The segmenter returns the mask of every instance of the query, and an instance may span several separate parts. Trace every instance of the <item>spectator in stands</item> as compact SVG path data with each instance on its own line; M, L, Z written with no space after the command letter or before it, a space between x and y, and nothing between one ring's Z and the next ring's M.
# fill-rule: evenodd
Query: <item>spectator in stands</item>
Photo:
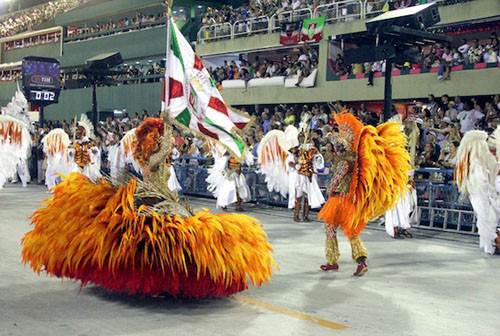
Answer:
M449 148L451 143L455 141L456 141L460 142L461 138L458 127L458 124L452 123L448 123L446 122L449 120L445 117L443 121L447 123L447 124L442 127L442 128L444 132L440 133L445 135L444 140L440 142L441 152L441 153L445 152L449 152Z
M291 108L288 108L286 111L285 117L284 121L285 125L293 125L295 124L295 120L296 118L295 114Z
M268 132L271 128L272 120L269 116L269 110L268 108L264 108L264 111L261 116L263 121L262 123L262 127L264 134L268 133Z
M438 146L431 142L429 142L425 145L424 150L421 154L417 159L417 165L420 167L438 167L439 165L437 161L437 160L439 156L439 151L437 147Z
M453 122L455 122L457 120L458 112L455 108L455 102L451 101L449 101L447 107L447 111L446 109L445 116L447 117Z
M468 52L470 48L470 45L468 44L466 38L462 39L462 44L458 49L459 53L460 52L465 63L468 64L469 62L469 56Z
M442 152L438 162L441 167L441 168L450 169L454 169L456 162L456 158L457 150L461 142L457 141L452 141L450 144L448 149Z
M323 149L323 155L325 162L325 163L329 164L333 163L333 161L335 157L335 153L333 145L331 142L327 142L325 147Z
M453 54L449 47L448 46L443 49L440 63L440 67L438 73L438 79L441 80L449 80L450 78L451 66L452 68L454 57L453 59Z
M489 44L490 48L490 57L487 62L494 63L498 62L500 61L500 57L499 53L500 43L498 38L497 33L494 32L490 34L490 40Z
M468 51L469 63L472 64L478 63L482 62L483 58L482 56L483 52L483 47L479 44L479 40L478 39L474 39L471 46Z
M435 97L433 94L429 94L428 97L428 103L427 108L429 111L432 119L436 113L438 108L438 105L436 101L435 102Z
M484 128L487 129L491 129L493 120L499 117L499 110L497 106L493 103L489 102L486 102L485 106L486 116L484 120ZM476 101L477 109L481 108L479 104Z
M493 103L500 109L500 96L499 94L495 94L497 95L494 95L493 99Z
M459 112L463 111L464 107L464 104L463 104L460 96L456 96L454 102L455 100L455 109Z
M459 52L458 52L457 48L452 48L452 50L451 52L453 56L453 59L452 66L456 66L461 65L464 63L464 59L461 53Z
M470 109L469 103L465 101L463 111L459 113L457 117L460 122L461 127L460 130L461 133L464 134L469 131L475 129L477 124L484 116L484 114L479 111L475 109Z
M336 75L341 76L345 75L347 73L347 69L343 58L342 55L338 54L337 55L335 62L335 67Z

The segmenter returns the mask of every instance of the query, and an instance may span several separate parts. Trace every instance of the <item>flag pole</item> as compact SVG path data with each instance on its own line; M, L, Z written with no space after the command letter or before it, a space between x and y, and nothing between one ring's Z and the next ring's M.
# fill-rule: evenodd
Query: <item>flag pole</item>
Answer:
M169 106L170 100L169 98L170 94L170 90L169 86L170 78L167 70L169 65L167 64L170 52L171 46L171 21L172 13L171 9L173 0L167 0L167 29L166 46L165 69L164 84L165 107L163 111L161 112L161 116L164 122L164 133L163 146L166 146L167 161L171 160L172 155L172 145L171 141L172 131L172 127L170 123L170 117ZM164 182L167 183L170 176L169 167L164 163L161 168L163 170L161 175ZM176 196L178 192L174 190L173 192Z
M169 113L169 105L170 101L169 96L170 89L169 88L169 84L170 80L168 72L168 64L167 64L170 52L171 46L171 21L172 13L171 8L173 0L168 0L167 5L167 25L166 23L167 30L166 45L165 74L164 79L165 83L164 87L165 93L164 91L165 99L165 111L162 112L164 119L168 119Z

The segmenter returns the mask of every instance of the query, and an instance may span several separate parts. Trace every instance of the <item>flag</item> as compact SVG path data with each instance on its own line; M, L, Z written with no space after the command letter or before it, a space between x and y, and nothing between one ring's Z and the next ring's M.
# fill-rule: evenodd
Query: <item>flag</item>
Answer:
M325 18L324 16L312 19L306 19L303 24L301 38L302 42L318 42L321 40L325 22Z
M176 125L188 130L196 135L208 138L221 143L238 160L243 160L246 146L239 131L244 129L250 121L249 117L231 109L225 103L212 78L200 59L194 52L189 43L184 37L171 18L169 22L170 28L170 46L167 50L165 78L162 102L162 110L167 111ZM166 84L168 83L168 93Z
M302 21L294 21L296 22L292 22L282 23L281 27L280 44L283 45L294 45L299 43L300 41L300 37L302 25Z

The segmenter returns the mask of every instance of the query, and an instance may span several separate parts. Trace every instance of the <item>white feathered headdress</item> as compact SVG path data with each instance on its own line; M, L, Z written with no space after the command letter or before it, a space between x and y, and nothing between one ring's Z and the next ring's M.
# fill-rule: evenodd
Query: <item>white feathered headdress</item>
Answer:
M91 122L86 115L82 113L80 119L80 121L78 121L78 126L83 127L85 130L85 136L89 138L90 139L95 139L94 128Z
M50 131L42 140L43 150L46 155L53 155L57 153L61 154L65 154L71 141L68 135L64 130L60 128L55 129Z
M294 126L290 125L285 131L275 130L268 132L260 142L257 149L258 155L258 162L260 166L259 172L265 176L266 183L270 192L275 191L286 197L288 190L288 168L286 164L286 160L289 154L290 149L299 145L298 137L299 131Z

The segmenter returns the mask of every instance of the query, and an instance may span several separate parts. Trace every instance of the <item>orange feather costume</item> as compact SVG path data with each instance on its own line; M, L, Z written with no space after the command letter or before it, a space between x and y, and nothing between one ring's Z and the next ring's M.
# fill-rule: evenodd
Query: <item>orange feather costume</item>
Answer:
M93 182L81 174L73 173L53 189L53 197L43 203L47 206L36 211L31 218L35 228L22 239L24 263L30 263L32 269L38 273L44 270L50 275L80 280L83 287L90 282L112 291L134 294L157 295L167 293L176 297L199 298L231 295L247 288L249 280L256 287L270 280L272 265L277 266L271 256L272 247L267 241L267 236L255 219L242 214L212 214L206 208L194 214L188 206L184 205L166 189L166 185L151 184L131 178L126 183L104 180ZM151 139L141 133L145 128L138 127L139 138ZM153 127L155 138L161 132L158 127ZM168 212L160 209L165 203L169 203ZM155 153L149 153L141 158L147 160ZM142 148L157 147L147 143ZM136 144L135 149L140 151L141 145ZM166 196L160 195L165 190Z
M338 141L342 143L346 149L346 157L352 158L354 167L350 175L342 178L350 178L348 192L333 192L328 200L319 213L317 217L327 223L327 237L329 231L336 242L336 234L331 232L339 226L352 243L354 260L361 256L366 257L366 251L358 236L365 227L368 221L382 215L396 204L401 194L406 190L408 181L408 172L410 168L410 157L406 148L407 141L399 123L387 122L376 127L370 126L365 126L351 114L345 112L334 116L339 129ZM328 251L328 241L327 243L327 258L330 263L336 263L339 255L338 251ZM336 249L332 245L330 249Z

